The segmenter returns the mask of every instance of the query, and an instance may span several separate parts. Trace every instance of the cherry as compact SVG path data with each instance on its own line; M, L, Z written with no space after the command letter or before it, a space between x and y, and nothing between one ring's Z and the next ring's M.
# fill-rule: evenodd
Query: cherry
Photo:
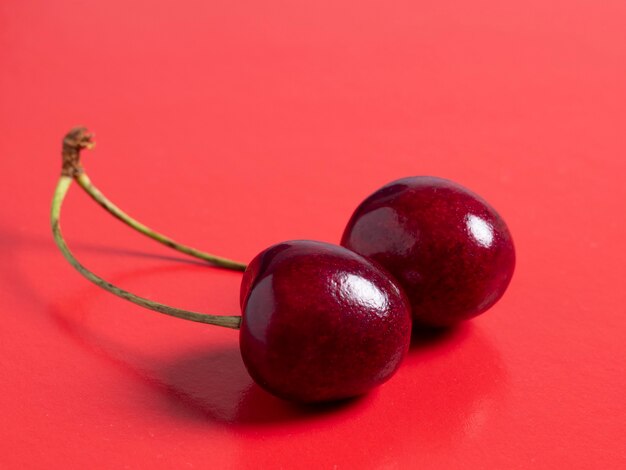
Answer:
M476 194L454 182L440 178L423 176L405 178L390 183L373 193L358 206L348 223L341 241L342 245L379 263L397 279L409 298L416 323L438 326L448 326L483 313L500 299L510 282L515 267L515 252L512 239L505 222L487 202Z
M240 349L245 366L255 381L269 392L286 399L301 402L315 402L341 399L361 394L389 379L394 373L408 350L411 331L411 316L408 302L402 292L384 271L370 261L342 247L314 241L290 241L275 245L261 252L250 264L242 279L243 305L240 333Z
M76 128L65 137L63 147L63 169L54 194L51 213L51 224L55 242L69 263L86 278L109 292L143 307L183 319L236 329L240 329L240 349L244 363L253 379L262 387L280 397L297 402L318 402L342 399L361 394L389 379L397 369L409 347L412 320L408 300L392 278L378 265L343 247L312 241L291 241L272 246L257 255L244 272L241 289L242 316L211 315L175 308L146 299L113 285L87 269L74 257L63 237L60 224L62 204L74 179L105 209L136 230L172 248L226 268L240 270L246 265L182 245L134 220L111 202L90 183L79 160L81 149L93 147L92 136L83 128Z

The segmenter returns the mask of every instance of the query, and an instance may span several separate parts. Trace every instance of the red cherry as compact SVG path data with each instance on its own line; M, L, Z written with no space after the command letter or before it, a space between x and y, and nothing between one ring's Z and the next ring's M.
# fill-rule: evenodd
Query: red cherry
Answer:
M87 279L111 293L143 307L182 319L240 330L240 347L244 363L254 380L271 393L293 401L316 402L342 399L363 393L389 379L397 369L409 347L411 328L411 313L407 298L387 273L379 266L357 254L339 246L309 241L285 242L266 249L253 260L247 268L244 264L183 245L133 219L115 205L93 186L80 162L80 150L93 147L92 135L84 128L75 128L64 137L62 152L62 173L54 193L51 211L51 224L54 240L69 263ZM76 259L63 238L60 221L63 202L73 180L77 181L103 208L137 231L173 249L226 268L245 271L241 287L242 316L205 314L176 308L141 297L114 285L89 270Z
M351 217L342 238L342 245L364 256L375 260L393 275L404 289L410 301L415 321L434 326L448 326L483 313L502 296L511 279L515 264L515 252L512 239L505 222L485 200L457 183L436 177L410 177L395 181L378 190L362 202Z
M408 350L411 331L411 314L407 299L386 272L368 260L342 247L314 241L291 241L278 244L263 251L250 264L242 281L242 320L240 332L240 349L245 366L254 380L271 393L286 399L301 402L317 402L341 399L361 394L384 382L393 375Z

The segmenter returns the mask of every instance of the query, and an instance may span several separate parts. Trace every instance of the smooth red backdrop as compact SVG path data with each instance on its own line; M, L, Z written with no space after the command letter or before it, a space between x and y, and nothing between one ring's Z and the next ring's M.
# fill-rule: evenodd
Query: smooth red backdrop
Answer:
M335 469L474 468L626 468L625 278L626 200L626 3L622 1L353 1L5 1L0 2L0 219L2 324L0 330L0 467L5 468L309 468ZM391 179L426 173L454 179L482 194L507 220L517 244L518 268L507 294L489 313L445 335L417 339L405 364L391 381L362 399L340 407L302 409L277 400L254 386L242 366L235 332L164 317L123 302L88 283L70 268L53 244L48 225L49 202L58 174L61 137L72 125L85 124L97 133L98 148L85 157L90 176L109 196L141 220L188 244L245 261L267 246L286 239L306 238L337 242L352 210L366 195ZM238 314L238 275L191 262L135 234L103 212L75 187L68 198L63 229L81 261L106 278L137 293L177 306L215 313Z

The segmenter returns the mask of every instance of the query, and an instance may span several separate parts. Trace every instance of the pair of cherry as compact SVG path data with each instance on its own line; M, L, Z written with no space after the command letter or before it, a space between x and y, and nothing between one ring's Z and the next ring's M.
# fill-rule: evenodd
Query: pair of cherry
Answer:
M135 221L111 203L91 184L79 162L80 149L91 146L91 136L83 129L75 129L64 139L64 170L53 201L52 224L57 243L68 260L87 278L111 292L148 308L192 320L240 328L240 349L247 370L257 383L272 394L293 401L309 403L342 399L361 394L386 381L394 374L409 349L412 328L450 326L484 312L500 298L511 280L515 263L514 246L507 226L494 209L479 196L451 181L433 177L414 177L397 180L376 191L359 205L349 221L339 245L303 240L279 243L258 254L245 269L240 291L241 317L219 317L187 312L137 297L102 280L78 263L63 241L59 223L61 203L73 178L107 210L139 231L175 249L236 270L242 265L181 245Z

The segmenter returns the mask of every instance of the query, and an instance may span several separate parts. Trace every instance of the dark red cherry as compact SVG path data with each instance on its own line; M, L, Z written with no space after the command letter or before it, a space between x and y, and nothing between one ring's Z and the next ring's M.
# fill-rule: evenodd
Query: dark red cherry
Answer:
M481 314L494 304L503 294L511 279L515 264L515 252L512 239L505 222L487 202L471 191L452 181L434 177L410 177L395 181L378 190L361 203L352 216L342 237L342 245L379 263L397 279L409 298L415 322L436 326L448 326Z
M242 280L242 320L240 332L240 347L243 360L252 378L270 393L292 401L313 402L336 400L361 394L384 382L393 375L408 350L411 331L411 314L407 299L387 273L374 263L342 247L314 241L291 241L275 245L263 251L249 265Z

